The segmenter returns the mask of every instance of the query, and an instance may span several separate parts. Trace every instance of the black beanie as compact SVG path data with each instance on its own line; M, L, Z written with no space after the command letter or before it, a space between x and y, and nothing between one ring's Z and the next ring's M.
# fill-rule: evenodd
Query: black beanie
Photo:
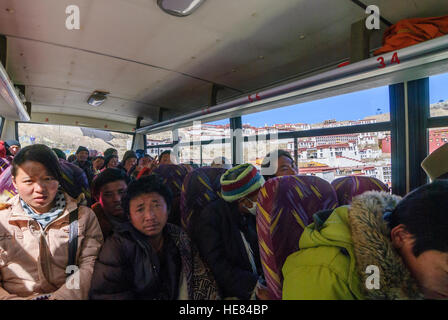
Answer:
M78 153L84 151L89 152L89 151L86 147L82 146L79 146L76 152L77 155Z
M126 151L124 155L122 160L122 164L124 165L126 161L127 160L131 158L136 158L137 160L137 156L135 152L131 150L127 150L129 151Z
M21 147L20 143L16 140L11 139L9 140L4 141L5 143L8 147L8 148L13 146L15 145L19 147L20 149Z

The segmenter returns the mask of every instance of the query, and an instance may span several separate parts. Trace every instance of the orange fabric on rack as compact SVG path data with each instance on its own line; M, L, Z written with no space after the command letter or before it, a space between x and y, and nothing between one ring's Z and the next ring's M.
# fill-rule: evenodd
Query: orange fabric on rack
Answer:
M440 16L442 17L420 18L415 18L402 20L387 29L383 37L383 47L375 51L374 56L390 52L416 44L448 34L448 16Z

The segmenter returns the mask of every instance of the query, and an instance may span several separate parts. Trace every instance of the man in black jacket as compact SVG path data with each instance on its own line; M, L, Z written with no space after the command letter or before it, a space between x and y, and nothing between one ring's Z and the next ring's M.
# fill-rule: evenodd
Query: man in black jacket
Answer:
M83 146L79 146L76 152L76 155L77 159L72 163L74 164L81 168L86 174L89 184L90 185L94 177L94 173L93 171L91 162L88 159L89 154L89 150L85 147Z
M129 184L126 195L122 199L122 207L129 220L116 225L112 234L106 240L98 256L93 272L89 298L96 300L174 300L178 299L201 300L213 300L219 298L216 284L210 271L201 260L198 252L187 235L180 227L167 223L169 212L171 208L172 196L171 192L156 175L151 175L134 181Z
M221 178L221 188L222 198L211 203L191 222L193 239L197 245L201 255L205 262L210 268L218 284L221 294L225 298L252 299L256 296L261 299L265 296L267 289L262 283L263 272L260 260L255 216L258 191L264 185L264 179L252 164L243 164L227 171Z

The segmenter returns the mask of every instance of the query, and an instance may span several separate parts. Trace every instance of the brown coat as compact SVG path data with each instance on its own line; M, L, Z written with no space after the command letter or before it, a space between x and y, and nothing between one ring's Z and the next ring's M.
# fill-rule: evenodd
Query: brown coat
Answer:
M79 269L79 289L69 289L66 284L66 270L68 259L69 213L75 210L78 205L74 199L65 194L66 201L66 209L58 218L53 221L43 230L38 222L31 218L23 209L18 194L8 201L8 207L0 211L0 299L31 299L42 294L51 294L50 299L63 300L70 300L87 299L95 261L103 242L103 238L97 218L90 208L83 206L79 206L78 214L78 246L76 263ZM72 284L73 274L67 279L67 283Z
M113 228L111 224L107 218L106 215L99 202L98 202L91 206L91 207L97 218L100 225L102 232L104 240L105 239L110 235L112 234L113 230Z

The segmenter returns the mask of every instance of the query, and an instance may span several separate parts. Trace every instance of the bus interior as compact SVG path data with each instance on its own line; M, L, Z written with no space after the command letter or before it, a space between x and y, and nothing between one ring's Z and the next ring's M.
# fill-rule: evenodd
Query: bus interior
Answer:
M167 149L173 151L179 163L207 167L217 156L227 158L232 166L249 162L259 169L266 154L278 148L291 153L300 176L318 177L330 183L347 176L377 178L391 194L402 196L430 181L420 164L431 153L448 142L448 34L437 36L392 50L384 50L386 31L404 19L443 17L448 15L448 2L444 0L243 0L194 0L1 0L0 8L0 140L16 139L23 146L39 143L61 149L68 157L82 145L101 154L109 147L117 148L120 160L127 150L141 150L155 158Z

